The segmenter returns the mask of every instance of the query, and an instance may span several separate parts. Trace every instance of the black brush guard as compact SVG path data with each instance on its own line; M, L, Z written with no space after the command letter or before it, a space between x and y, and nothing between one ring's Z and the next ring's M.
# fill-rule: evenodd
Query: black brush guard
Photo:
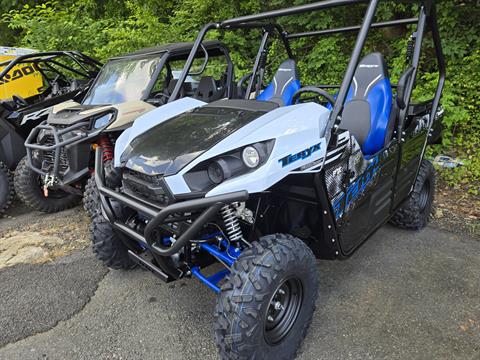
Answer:
M91 133L85 132L82 128L90 126L90 120L86 121L83 121L64 128L60 128L49 124L45 121L33 129L27 138L25 144L28 164L31 169L42 176L52 176L58 180L60 177L60 166L62 151L67 149L67 147L91 137L96 136L98 132ZM53 171L48 172L36 166L33 160L33 150L41 151L42 153L53 152ZM53 137L53 144L41 144L37 143L37 137L42 130L48 131L46 132ZM83 176L88 172L88 168L82 169L69 179L69 183Z
M156 254L162 256L170 256L176 254L186 245L190 242L203 226L214 218L222 207L233 202L247 201L249 195L247 191L239 191L210 197L206 197L183 201L175 203L162 207L154 206L146 202L128 195L114 191L105 185L103 161L103 149L97 148L95 156L95 180L99 191L102 209L105 216L114 227L131 238L147 247ZM200 215L189 224L187 228L183 231L172 245L168 247L158 244L155 237L155 230L168 224L174 222L174 217L179 213L191 213L197 211L201 211ZM135 230L130 227L117 217L110 200L112 199L150 218L142 233Z

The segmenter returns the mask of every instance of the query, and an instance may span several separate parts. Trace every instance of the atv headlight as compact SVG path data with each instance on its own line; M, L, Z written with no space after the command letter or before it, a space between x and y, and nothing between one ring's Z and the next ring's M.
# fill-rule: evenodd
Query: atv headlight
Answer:
M251 146L248 146L243 149L242 154L242 159L245 165L250 168L254 168L258 166L260 162L260 155L258 151L255 147Z
M184 179L192 191L207 191L221 183L227 179L242 175L255 170L265 163L268 159L273 149L275 140L269 140L245 146L226 153L200 163L184 175Z
M93 126L95 129L99 129L104 127L110 123L113 117L113 113L108 113L96 119Z

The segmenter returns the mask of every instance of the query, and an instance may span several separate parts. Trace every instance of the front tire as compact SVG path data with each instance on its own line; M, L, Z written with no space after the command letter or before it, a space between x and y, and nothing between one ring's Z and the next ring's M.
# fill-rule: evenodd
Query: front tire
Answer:
M84 192L83 197L83 205L85 210L92 220L96 215L100 213L100 199L98 189L93 174L87 181Z
M97 185L96 186L95 177L93 173L87 181L84 192L83 198L83 202L84 208L92 220L96 215L101 213L101 202ZM104 165L105 179L106 185L109 187L114 188L120 185L121 181L121 177L119 173L113 166L113 161L107 161Z
M128 249L119 236L120 236L106 219L99 213L93 220L91 226L91 238L93 251L98 259L104 263L109 268L117 270L128 270L133 268L137 265L130 257L128 254Z
M45 197L42 188L41 177L30 168L28 164L27 157L24 157L16 167L14 178L15 191L22 202L33 209L47 213L54 213L71 208L77 205L81 197L77 195L58 190L50 191L49 197Z
M419 230L426 226L430 218L432 212L435 189L435 169L431 162L427 160L423 160L421 164L417 178L414 185L414 188L408 199L396 212L390 221L394 225L401 228L413 230Z
M0 162L0 215L4 213L6 209L10 206L14 198L15 192L14 193L13 177L12 173L4 163Z
M231 274L227 277L218 296L215 311L215 340L223 359L293 359L305 336L312 319L318 291L318 276L315 257L312 252L301 240L290 235L276 234L263 237L250 248L245 250L233 265Z

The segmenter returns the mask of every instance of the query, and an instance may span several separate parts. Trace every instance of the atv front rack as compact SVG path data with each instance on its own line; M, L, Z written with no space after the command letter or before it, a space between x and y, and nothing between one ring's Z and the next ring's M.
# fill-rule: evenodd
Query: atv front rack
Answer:
M95 179L99 192L103 214L114 227L158 255L163 256L170 256L177 253L186 246L203 227L214 218L222 207L233 202L242 202L247 200L249 196L248 191L240 191L209 197L198 198L174 203L163 207L155 206L129 195L115 191L107 187L105 182L103 162L103 149L99 147L96 151L95 158ZM155 237L156 229L161 228L166 228L168 224L175 221L178 213L192 213L201 211L200 215L192 220L187 227L171 245L160 244ZM136 231L130 227L116 215L112 199L142 214L150 219L142 232Z

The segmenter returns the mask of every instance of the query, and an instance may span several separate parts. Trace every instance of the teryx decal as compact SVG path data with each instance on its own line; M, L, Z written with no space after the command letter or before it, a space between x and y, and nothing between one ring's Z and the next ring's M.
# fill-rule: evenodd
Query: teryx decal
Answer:
M301 160L305 159L309 157L315 152L319 151L321 148L321 142L310 147L295 154L290 154L279 160L279 163L281 163L283 168L284 167L293 163L299 160Z

